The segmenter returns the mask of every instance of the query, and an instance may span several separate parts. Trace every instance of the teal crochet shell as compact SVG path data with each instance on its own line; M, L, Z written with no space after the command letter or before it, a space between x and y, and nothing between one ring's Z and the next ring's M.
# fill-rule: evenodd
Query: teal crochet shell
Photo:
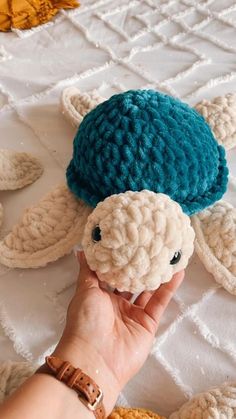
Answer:
M73 157L67 170L67 177L68 185L73 193L93 207L108 196L129 190L138 191L146 189L167 194L181 205L184 212L190 215L199 212L221 198L226 189L228 173L224 149L216 141L210 128L202 116L183 102L167 95L151 90L133 90L113 96L99 105L86 116L80 126L74 140L74 146Z

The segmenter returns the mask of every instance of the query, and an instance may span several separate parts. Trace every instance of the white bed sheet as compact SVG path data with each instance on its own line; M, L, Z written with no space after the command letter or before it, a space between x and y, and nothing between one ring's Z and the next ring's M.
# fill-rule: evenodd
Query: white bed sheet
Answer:
M5 210L4 224L0 234L2 238L17 220L25 207L37 201L65 178L65 169L72 154L72 143L75 131L63 116L60 109L60 94L65 87L76 84L83 92L95 88L106 97L121 90L149 87L173 94L192 105L204 98L210 98L236 90L236 0L198 0L138 0L86 0L78 10L59 13L53 22L30 31L0 34L0 147L30 152L40 159L44 167L44 174L36 183L20 191L0 193L0 198ZM170 305L161 323L155 345L145 365L137 376L127 386L119 400L126 405L147 407L166 415L171 413L193 394L226 381L236 381L236 334L235 330L236 298L217 285L212 276L208 273L195 255L188 268L185 282ZM8 359L18 360L27 359L40 363L43 357L56 343L62 330L67 304L73 292L78 267L74 257L70 255L43 269L31 270L13 270L0 266L0 361ZM231 172L236 176L236 148L227 153ZM227 198L236 206L236 195L234 187L230 183Z

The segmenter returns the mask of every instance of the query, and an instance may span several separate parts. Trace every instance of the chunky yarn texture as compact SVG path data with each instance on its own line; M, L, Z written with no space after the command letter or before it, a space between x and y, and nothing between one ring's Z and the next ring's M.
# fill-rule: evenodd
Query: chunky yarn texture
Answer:
M69 87L63 90L61 100L62 112L72 124L74 126L78 127L82 121L85 115L93 109L99 104L106 100L105 98L99 95L99 93L95 90L89 92L81 93L79 89L75 87Z
M0 243L0 262L8 267L27 268L35 268L43 266L50 262L56 261L59 258L71 252L75 244L81 242L85 224L88 216L91 210L85 203L77 199L65 185L60 185L46 195L38 204L26 209L18 223L13 227L11 232Z
M92 270L97 272L98 278L121 291L129 291L133 293L138 293L144 290L153 290L158 288L161 283L167 282L172 278L173 274L185 268L193 251L194 233L188 216L183 213L180 206L166 195L145 190L140 192L129 191L123 194L114 195L107 198L96 207L89 217L84 231L83 244L85 254L89 265ZM181 252L180 260L175 264L170 263L176 252ZM100 234L94 239L94 231L99 228Z
M232 384L225 384L220 387L213 389L195 396L188 402L183 405L178 412L173 413L168 419L235 419L236 415L236 384L234 383Z
M22 153L11 150L0 149L0 190L13 190L21 188L32 183L42 175L43 169L42 165L36 158L31 155L27 153Z
M230 93L226 95L221 97L217 97L210 101L205 99L198 103L195 108L198 112L202 114L211 127L218 142L223 145L226 149L230 149L236 145L236 94Z
M235 295L236 295L236 210L231 204L222 200L197 215L192 217L192 225L195 231L196 236L195 245L196 252L208 271L213 274L217 282L221 284L226 290Z
M208 125L200 114L175 98L150 90L133 90L113 96L99 105L84 117L74 140L74 147L73 158L67 170L67 178L68 184L73 193L94 207L108 196L129 190L138 191L146 189L159 193L165 193L180 204L186 214L192 214L202 210L221 198L226 189L228 172L225 157L225 151L216 141Z

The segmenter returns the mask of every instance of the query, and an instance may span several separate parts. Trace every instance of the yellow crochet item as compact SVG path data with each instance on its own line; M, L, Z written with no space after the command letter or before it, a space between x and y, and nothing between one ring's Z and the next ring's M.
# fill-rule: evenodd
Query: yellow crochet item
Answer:
M164 417L150 411L142 409L138 409L126 408L119 407L119 408L114 409L108 419L165 419Z
M30 29L31 27L39 25L48 22L60 9L65 8L65 9L74 8L79 6L78 0L9 0L0 0L0 31L8 31L12 28L23 29Z

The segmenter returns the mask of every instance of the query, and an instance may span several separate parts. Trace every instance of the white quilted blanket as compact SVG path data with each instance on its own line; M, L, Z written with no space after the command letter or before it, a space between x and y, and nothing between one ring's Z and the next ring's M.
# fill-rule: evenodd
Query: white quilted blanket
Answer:
M82 2L81 8L70 12L61 12L53 22L30 31L0 34L0 147L30 152L40 159L44 166L44 175L34 184L17 192L1 192L0 199L5 209L5 218L1 236L5 235L27 206L35 202L62 180L72 153L72 143L75 131L60 112L60 96L63 88L74 84L83 91L97 88L102 96L108 97L113 93L132 88L149 87L173 94L193 105L203 98L210 98L236 90L236 0L88 0ZM218 286L195 255L188 269L185 282L172 302L161 324L153 351L142 370L125 389L120 399L125 405L148 407L166 415L174 411L189 397L195 393L229 380L236 381L236 343L235 334L236 298ZM10 270L0 265L0 360L10 359L19 360L23 358L40 362L43 356L57 341L62 330L66 307L73 292L73 286L77 273L75 258L71 255L43 269L31 270ZM236 148L228 153L231 172L236 176ZM236 191L231 183L226 197L236 206Z

